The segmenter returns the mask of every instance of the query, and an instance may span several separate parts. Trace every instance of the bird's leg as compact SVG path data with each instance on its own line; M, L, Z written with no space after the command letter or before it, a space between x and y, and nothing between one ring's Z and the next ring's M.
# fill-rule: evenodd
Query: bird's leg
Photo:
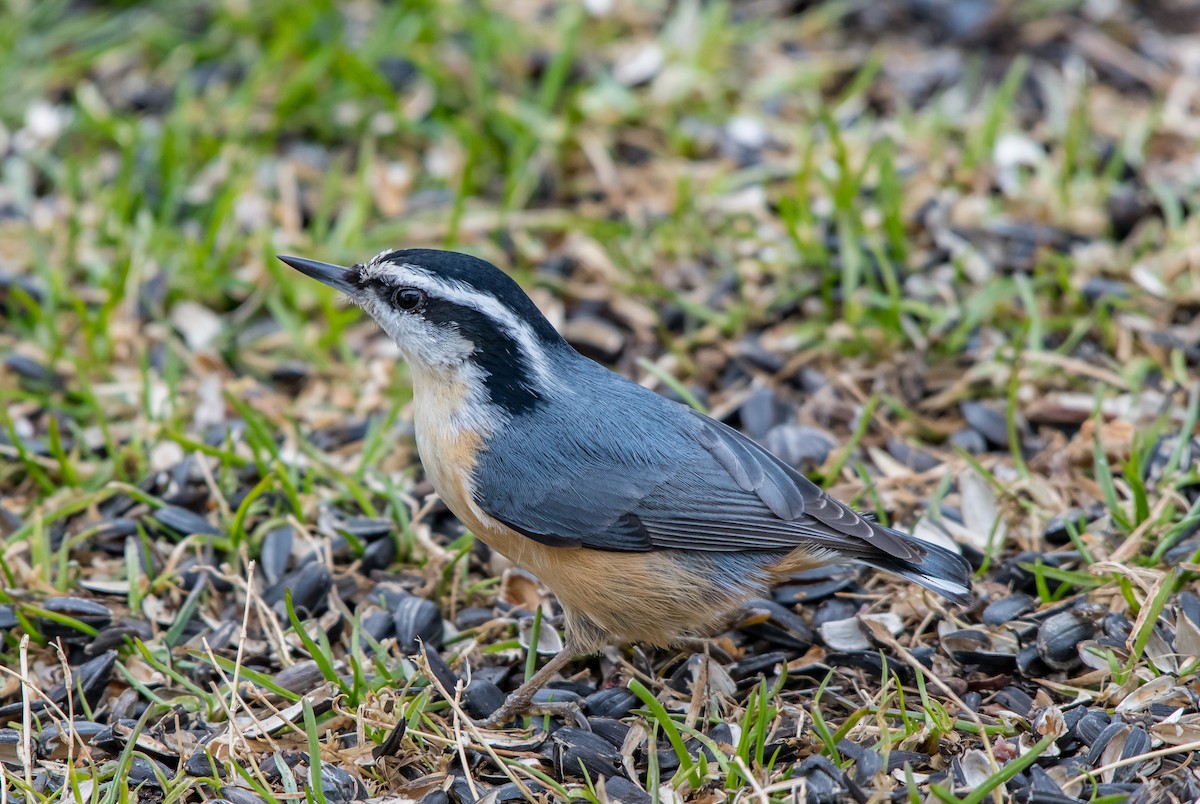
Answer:
M539 670L516 690L509 695L503 705L479 724L483 728L496 729L517 715L527 713L531 708L534 694L568 663L576 653L569 642L560 652L553 657ZM559 713L563 708L563 704L540 704L536 707L551 713Z

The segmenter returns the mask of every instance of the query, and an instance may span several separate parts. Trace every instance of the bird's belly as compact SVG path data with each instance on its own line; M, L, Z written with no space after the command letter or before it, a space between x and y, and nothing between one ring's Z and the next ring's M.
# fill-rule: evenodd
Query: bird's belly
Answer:
M695 572L673 551L633 553L578 549L546 548L547 554L540 568L533 570L555 593L568 615L581 615L584 620L577 625L576 641L593 644L585 646L594 650L606 643L641 643L668 647L690 637L705 636L724 623L730 612L754 591L757 585L748 578L746 584L724 585L709 574Z

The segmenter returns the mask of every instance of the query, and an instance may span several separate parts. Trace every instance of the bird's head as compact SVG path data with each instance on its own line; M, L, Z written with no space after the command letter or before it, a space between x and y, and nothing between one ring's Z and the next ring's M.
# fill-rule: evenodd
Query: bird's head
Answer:
M414 383L464 381L480 385L476 390L486 395L486 401L513 415L528 411L553 394L556 361L575 354L518 284L503 272L486 261L465 254L431 249L409 249L382 253L366 263L345 267L298 257L279 256L284 263L341 292L370 315L391 336L412 368Z

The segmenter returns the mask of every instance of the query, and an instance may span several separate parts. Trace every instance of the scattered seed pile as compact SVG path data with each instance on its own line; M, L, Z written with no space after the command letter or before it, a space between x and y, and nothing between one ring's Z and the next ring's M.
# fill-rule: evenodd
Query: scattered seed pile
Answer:
M15 801L100 800L128 787L140 801L598 801L1194 801L1200 794L1193 753L1200 748L1200 255L1200 29L1191 2L714 2L446 3L411 4L162 3L119 9L50 2L9 10L0 64L0 539L0 795ZM910 584L840 566L807 572L755 601L698 655L618 648L577 662L538 699L578 702L579 714L486 734L473 726L560 644L556 603L536 581L470 538L431 493L412 446L405 368L373 324L270 259L276 251L355 263L389 247L450 244L509 267L579 350L739 428L858 507L963 552L977 569L976 604L963 611Z

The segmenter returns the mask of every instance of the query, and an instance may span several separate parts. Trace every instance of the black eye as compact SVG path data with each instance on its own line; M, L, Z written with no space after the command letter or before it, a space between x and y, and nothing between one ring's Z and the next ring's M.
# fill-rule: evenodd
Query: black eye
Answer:
M393 293L392 300L394 306L399 309L409 311L415 310L424 304L426 297L425 293L419 289L408 287L403 287L398 289Z

